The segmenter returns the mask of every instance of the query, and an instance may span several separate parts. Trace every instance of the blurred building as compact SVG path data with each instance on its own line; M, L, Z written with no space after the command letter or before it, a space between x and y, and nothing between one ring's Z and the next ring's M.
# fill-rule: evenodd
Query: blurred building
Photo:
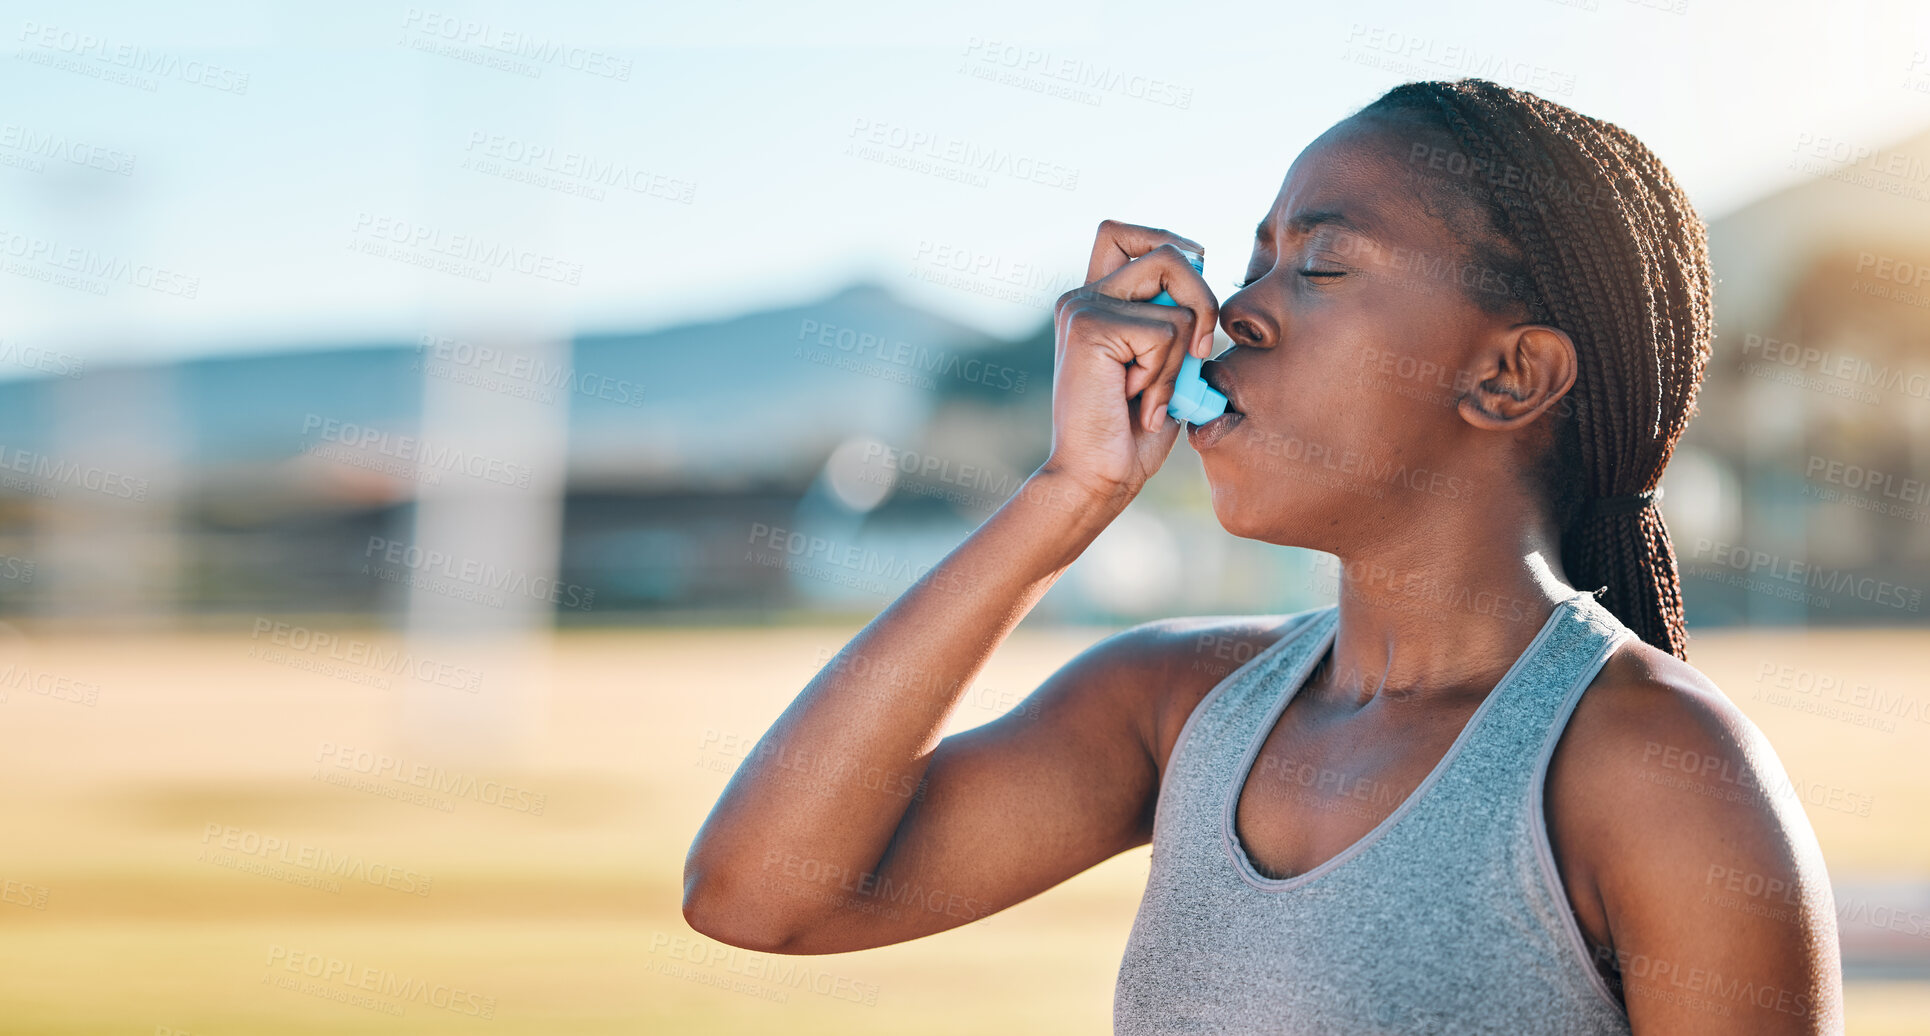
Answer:
M1666 510L1683 567L1692 622L1843 623L1914 624L1924 621L1923 591L1930 577L1930 132L1888 147L1800 137L1790 165L1806 179L1710 223L1716 285L1716 342L1699 407L1669 473Z
M31 375L0 384L0 609L46 622L179 622L262 614L332 614L466 625L523 612L564 622L772 620L793 612L875 613L1004 501L1047 454L1053 349L1049 329L1003 341L911 306L869 283L812 303L649 332L591 334L548 345L503 329L429 329L413 341L348 343L141 367L90 369L78 358L0 338L0 363ZM1930 561L1930 134L1887 149L1805 141L1791 162L1804 181L1712 222L1718 335L1700 406L1667 477L1665 507L1682 561L1691 623L1921 623ZM1137 506L1109 530L1040 607L1047 618L1116 622L1189 610L1289 610L1332 599L1313 555L1226 537L1212 517L1195 457L1182 447ZM1221 578L1177 591L1180 554Z
M1043 457L1050 386L1050 342L1004 342L906 305L878 286L857 286L815 303L646 333L583 335L550 360L490 331L425 332L416 342L342 344L144 367L89 369L77 359L0 387L0 608L46 621L153 621L241 613L372 614L398 618L423 591L490 604L546 597L560 619L580 621L641 610L743 615L894 594L988 512ZM561 516L561 535L547 534L554 563L502 561L488 545L456 545L457 526L425 524L425 500L474 501L473 525L547 494ZM546 411L560 415L568 434L549 451L528 449L528 433L492 437L487 415ZM916 492L899 467L944 454L925 474L947 492ZM455 399L441 410L485 414L457 424L424 401Z

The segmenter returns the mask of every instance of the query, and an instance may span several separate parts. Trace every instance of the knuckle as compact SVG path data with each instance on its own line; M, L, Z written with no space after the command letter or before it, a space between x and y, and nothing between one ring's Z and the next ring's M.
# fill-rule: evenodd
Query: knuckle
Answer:
M1070 288L1059 297L1054 307L1055 319L1066 319L1072 314L1092 306L1095 291L1089 285Z
M1072 303L1063 316L1067 338L1082 337L1089 332L1093 317L1092 308L1081 303Z

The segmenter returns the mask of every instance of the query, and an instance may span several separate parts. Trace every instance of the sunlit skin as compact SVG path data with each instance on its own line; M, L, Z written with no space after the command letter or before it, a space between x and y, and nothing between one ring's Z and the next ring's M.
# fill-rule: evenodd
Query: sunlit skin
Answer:
M1333 648L1268 736L1239 798L1235 830L1254 865L1275 877L1308 872L1364 837L1424 778L1562 599L1570 595L1550 507L1531 474L1576 378L1576 346L1563 331L1475 305L1463 289L1465 251L1452 226L1420 199L1403 158L1411 141L1400 128L1356 117L1338 125L1301 153L1263 218L1241 289L1220 305L1174 249L1198 244L1165 231L1110 222L1101 226L1085 285L1059 300L1052 456L1020 493L862 631L777 720L705 821L686 864L685 916L696 929L733 945L784 953L831 953L885 945L945 930L1029 897L1149 838L1160 778L1186 716L1232 666L1279 637L1280 616L1155 621L1104 640L1068 663L1007 716L970 732L937 737L960 695L1025 613L1158 469L1182 433L1163 413L1181 355L1206 350L1216 322L1238 346L1206 369L1241 416L1194 433L1219 520L1232 534L1336 555L1341 618ZM1791 795L1724 798L1684 790L1669 759L1719 759L1726 783L1761 789L1787 784L1766 742L1703 674L1665 652L1632 640L1608 660L1571 718L1550 765L1545 812L1560 874L1579 929L1605 976L1627 961L1624 995L1635 1033L1803 1033L1841 1031L1840 976L1832 902L1818 848ZM1735 909L1716 886L1730 873L1757 874L1801 891L1779 903L1794 919ZM855 763L829 796L796 789L777 749ZM1720 1015L1680 993L1696 968L1778 991L1767 1004L1719 989ZM865 910L878 886L945 888L968 909ZM1364 802L1281 776L1311 767L1396 792ZM924 778L918 797L865 786L865 768ZM823 873L866 876L823 896ZM1164 287L1179 307L1142 303Z

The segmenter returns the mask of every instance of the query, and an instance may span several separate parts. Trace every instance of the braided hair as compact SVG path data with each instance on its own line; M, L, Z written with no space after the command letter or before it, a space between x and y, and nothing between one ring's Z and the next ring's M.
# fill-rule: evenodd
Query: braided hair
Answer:
M1406 159L1429 210L1445 213L1474 263L1491 273L1469 297L1487 311L1513 310L1566 332L1575 344L1579 368L1574 389L1551 412L1553 440L1535 475L1554 509L1564 570L1577 587L1596 587L1604 606L1647 643L1686 659L1686 638L1676 556L1658 508L1637 495L1653 493L1690 417L1710 353L1712 330L1711 278L1704 225L1661 161L1627 131L1532 94L1478 79L1412 83L1396 86L1359 113L1418 133Z

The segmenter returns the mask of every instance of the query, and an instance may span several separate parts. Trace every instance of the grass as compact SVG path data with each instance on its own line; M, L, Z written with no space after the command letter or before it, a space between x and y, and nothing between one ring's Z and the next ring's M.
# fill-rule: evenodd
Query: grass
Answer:
M678 910L682 854L739 757L850 629L573 632L543 643L413 644L418 657L460 662L482 677L474 693L382 675L352 661L317 673L326 652L264 657L245 625L234 634L14 639L1 662L35 676L0 687L0 805L9 821L1 861L0 1029L10 1033L465 1033L974 1034L1109 1033L1112 982L1147 868L1143 847L984 922L901 946L831 957L775 957L722 947L687 930ZM1920 778L1930 739L1921 710L1881 730L1867 705L1830 718L1767 698L1780 674L1808 672L1906 695L1915 693L1930 636L1919 632L1700 634L1692 656L1767 733L1797 782L1844 788L1873 801L1869 817L1810 809L1834 876L1930 874L1930 790ZM954 726L990 720L1098 634L1022 631L995 660ZM425 806L316 779L353 773L327 764L365 749L479 781ZM1930 986L1857 983L1849 989L1850 1033L1907 1033L1930 1012ZM284 881L317 875L303 855L349 859L353 874L331 890ZM542 801L541 813L487 803L481 780L495 777ZM57 687L96 686L96 705L64 700ZM249 837L281 840L272 853L242 851ZM280 877L237 868L282 861ZM465 760L461 744L492 746Z

